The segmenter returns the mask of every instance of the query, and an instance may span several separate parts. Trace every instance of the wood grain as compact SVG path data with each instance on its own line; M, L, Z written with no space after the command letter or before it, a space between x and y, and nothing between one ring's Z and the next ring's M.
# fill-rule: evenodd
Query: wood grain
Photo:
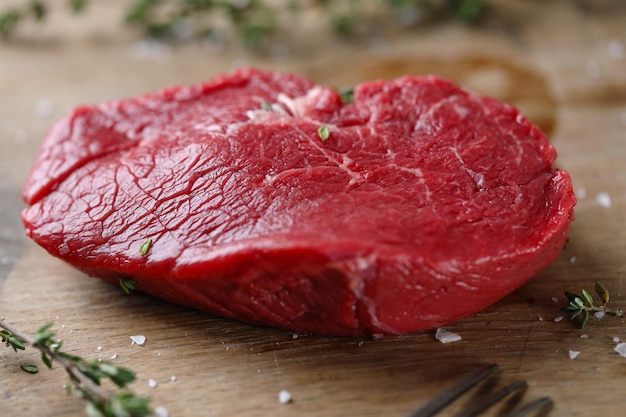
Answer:
M626 309L626 59L614 45L626 46L626 5L608 2L587 12L566 2L497 2L496 20L479 31L452 24L390 33L356 42L332 41L330 35L314 27L283 41L289 56L257 56L233 46L216 53L194 43L168 48L149 59L136 56L137 40L114 26L118 15L113 6L101 5L76 26L63 16L56 16L40 31L29 29L12 42L0 44L0 261L0 317L29 332L52 320L68 351L90 358L110 359L137 372L138 380L132 387L167 408L172 416L347 416L402 416L467 373L492 362L502 365L502 383L524 378L530 384L526 400L548 394L556 401L552 416L622 415L623 407L622 389L626 388L626 359L614 353L615 337L626 340L623 318L591 319L585 331L578 330L559 310L564 304L563 290L591 289L598 278L612 291L611 305ZM438 72L479 91L516 103L548 133L559 154L558 165L570 171L580 196L569 242L559 259L533 281L496 304L447 328L463 336L460 342L442 344L435 340L433 331L382 340L321 337L248 326L175 306L142 294L124 295L118 287L88 278L52 257L21 236L19 192L42 137L54 122L75 105L134 95L173 84L196 82L243 63L298 72L332 85L349 84L373 77L391 77L404 73ZM20 364L39 361L35 351L14 354L10 349L0 349L0 394L2 415L83 416L83 403L63 393L66 376L57 368L33 376L20 371ZM293 395L292 403L281 405L277 393L284 388ZM612 206L603 208L595 198L600 193L610 194ZM131 346L130 335L146 335L145 346ZM569 359L569 350L581 351L576 360ZM156 389L148 386L150 378L158 382Z

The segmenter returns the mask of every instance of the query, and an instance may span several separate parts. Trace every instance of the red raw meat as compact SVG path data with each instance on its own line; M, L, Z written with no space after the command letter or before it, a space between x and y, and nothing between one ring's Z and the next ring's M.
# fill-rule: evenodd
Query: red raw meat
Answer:
M551 167L557 154L544 135L512 106L462 90L449 81L431 76L362 83L354 89L354 103L343 103L337 92L293 75L247 69L224 75L199 85L172 88L136 98L79 108L55 126L44 142L25 187L23 219L28 235L46 250L89 275L116 282L120 279L134 279L137 289L177 303L241 321L296 331L335 335L394 335L442 326L485 308L528 281L557 257L564 244L576 203L568 173ZM149 238L153 243L143 255L138 248ZM320 127L328 128L328 139L319 131Z

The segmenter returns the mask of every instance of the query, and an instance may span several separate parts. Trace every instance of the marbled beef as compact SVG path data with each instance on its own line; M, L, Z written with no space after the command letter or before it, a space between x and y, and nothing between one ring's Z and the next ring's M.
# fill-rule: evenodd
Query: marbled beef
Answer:
M28 235L49 252L91 276L107 280L132 279L137 289L167 300L245 322L303 332L338 335L400 334L441 326L483 309L528 281L557 257L564 243L576 203L568 173L552 168L556 153L543 134L512 106L464 91L448 81L432 76L369 82L355 86L353 103L344 103L336 91L290 74L247 69L220 76L203 84L171 88L137 98L78 108L55 126L44 141L24 190L27 207L22 216Z

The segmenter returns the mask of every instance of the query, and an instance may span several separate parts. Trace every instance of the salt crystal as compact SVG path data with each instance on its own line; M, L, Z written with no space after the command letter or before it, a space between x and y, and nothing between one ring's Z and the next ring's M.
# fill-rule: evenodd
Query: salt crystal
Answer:
M172 375L170 378L170 382L175 382L177 381L177 377Z
M580 188L576 193L576 195L578 199L582 199L586 198L587 194L587 192L585 188Z
M156 416L159 417L169 417L169 412L166 408L162 406L157 406L154 411Z
M600 76L601 72L601 69L599 64L594 60L591 59L587 62L586 67L586 71L588 76L592 78L596 78Z
M35 113L38 117L43 118L51 117L54 111L54 107L51 100L47 99L43 98L45 99L40 99L36 104L35 109Z
M554 303L558 303L559 301L557 297L553 297L551 298Z
M554 318L554 322L558 322L557 323L563 320L563 316L558 316Z
M437 328L435 335L435 338L440 342L445 344L446 343L454 342L462 340L461 336L455 333L446 330L441 328Z
M573 360L574 359L575 359L579 356L580 352L581 351L577 351L569 350L569 358Z
M626 357L626 343L622 342L617 344L614 349L620 356L625 357Z
M618 40L613 40L609 42L608 46L608 50L609 54L613 59L620 60L624 58L625 54L624 45Z
M293 340L294 339L298 338L298 334L295 334L295 332L292 336Z
M544 321L543 317L542 316L538 316L538 321Z
M286 390L282 390L279 392L278 399L281 404L286 404L290 402L291 402L292 398L290 393Z
M620 342L620 338L616 336L614 338L613 336L613 341L614 343L618 343Z
M582 334L581 333L580 338L584 339L588 339L588 335L586 334Z
M130 53L133 59L140 61L161 61L169 58L171 54L171 48L166 43L151 39L144 40L131 44Z
M156 388L158 385L157 381L156 381L152 379L150 379L148 383L148 386L151 388Z
M96 351L100 352L101 351L103 350L103 347L101 346L97 346Z
M112 360L117 359L118 355L116 352L115 354L111 355L112 356L108 359Z
M611 198L609 194L606 192L601 192L596 195L596 202L601 206L606 208L610 208L612 204Z
M575 256L572 256L570 259L570 263L575 263L577 259Z
M146 337L142 335L133 335L135 336L130 336L130 337L132 341L131 345L137 345L141 346L144 345L145 341L146 341Z
M598 311L594 312L594 317L599 318L597 319L601 319L605 316L605 312L601 310L602 311Z

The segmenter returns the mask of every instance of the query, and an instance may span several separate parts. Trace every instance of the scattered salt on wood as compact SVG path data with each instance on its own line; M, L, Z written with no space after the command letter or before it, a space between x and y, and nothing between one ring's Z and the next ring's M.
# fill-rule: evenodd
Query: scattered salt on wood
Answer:
M440 342L445 344L462 340L461 336L455 333L446 330L441 328L437 328L435 335L435 338Z
M554 318L554 322L558 322L557 323L563 320L563 316L558 316Z
M170 377L170 382L175 382L177 381L177 377L173 375Z
M616 336L614 338L613 336L613 341L614 343L618 343L620 342L620 338Z
M612 204L612 201L610 195L606 192L601 192L596 195L596 202L601 206L606 208L610 208Z
M96 350L97 352L101 352L103 349L103 347L101 346L97 346Z
M592 78L598 78L601 74L601 68L597 61L591 59L587 61L586 67L586 71L588 76Z
M279 392L278 399L281 404L286 404L290 402L291 402L292 398L290 392L286 390L282 390Z
M117 359L118 355L116 352L115 354L111 355L109 359L112 360Z
M553 297L551 298L554 303L558 303L559 301L560 300L556 297Z
M52 101L49 99L44 98L39 100L36 104L35 109L35 113L38 117L43 118L47 118L51 116L54 112L54 107Z
M603 310L594 312L594 317L599 318L597 319L602 319L605 315L605 311L601 311Z
M575 256L571 256L573 257L570 257L570 263L575 263L577 259Z
M586 334L582 334L581 333L580 338L584 339L588 339L588 335Z
M152 388L156 388L158 385L157 381L156 381L153 379L149 379L148 384L149 387Z
M626 357L626 343L622 342L617 344L614 349L620 356L625 357Z
M569 350L569 358L573 360L577 358L580 354L580 351Z
M608 44L608 50L609 54L612 58L616 60L620 60L624 58L625 56L625 52L624 45L618 40L611 40Z
M538 321L544 321L543 317L542 316L538 316Z
M156 416L159 417L169 417L169 412L166 408L162 406L157 406L154 411Z
M143 346L146 340L146 337L142 335L132 335L134 336L130 336L130 338L132 341L131 345L136 345Z

